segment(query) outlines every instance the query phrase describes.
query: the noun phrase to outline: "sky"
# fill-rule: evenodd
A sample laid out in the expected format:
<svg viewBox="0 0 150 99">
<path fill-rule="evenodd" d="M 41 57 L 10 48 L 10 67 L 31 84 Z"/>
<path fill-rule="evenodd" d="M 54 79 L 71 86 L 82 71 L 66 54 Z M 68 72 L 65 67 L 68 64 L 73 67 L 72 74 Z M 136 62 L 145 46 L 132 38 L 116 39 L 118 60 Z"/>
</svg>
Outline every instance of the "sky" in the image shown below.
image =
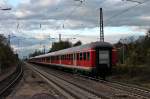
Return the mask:
<svg viewBox="0 0 150 99">
<path fill-rule="evenodd" d="M 13 8 L 9 11 L 0 10 L 1 17 L 0 18 L 0 34 L 4 34 L 7 38 L 11 34 L 11 45 L 14 51 L 19 54 L 20 57 L 26 56 L 30 53 L 34 52 L 36 50 L 43 50 L 44 45 L 48 51 L 51 46 L 52 42 L 58 42 L 58 35 L 61 34 L 62 36 L 62 40 L 68 40 L 74 43 L 80 40 L 84 44 L 92 42 L 99 41 L 99 8 L 103 8 L 104 25 L 104 29 L 105 41 L 113 44 L 117 42 L 122 38 L 134 36 L 136 37 L 138 36 L 145 35 L 146 31 L 150 28 L 150 11 L 149 13 L 150 5 L 150 0 L 92 0 L 0 0 L 0 8 Z"/>
</svg>

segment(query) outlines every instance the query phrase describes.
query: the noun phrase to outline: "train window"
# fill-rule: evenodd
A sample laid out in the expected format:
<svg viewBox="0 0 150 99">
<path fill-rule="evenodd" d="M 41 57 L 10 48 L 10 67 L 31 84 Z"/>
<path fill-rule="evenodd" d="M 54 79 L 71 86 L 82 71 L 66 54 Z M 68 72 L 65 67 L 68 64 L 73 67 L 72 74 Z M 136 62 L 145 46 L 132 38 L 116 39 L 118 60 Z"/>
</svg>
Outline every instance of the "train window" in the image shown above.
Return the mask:
<svg viewBox="0 0 150 99">
<path fill-rule="evenodd" d="M 74 52 L 73 57 L 74 61 L 76 58 L 75 54 L 76 55 Z"/>
<path fill-rule="evenodd" d="M 68 60 L 70 60 L 70 53 L 68 56 Z"/>
<path fill-rule="evenodd" d="M 86 52 L 84 52 L 83 55 L 83 59 L 86 60 Z"/>
<path fill-rule="evenodd" d="M 82 60 L 82 53 L 80 53 L 80 60 Z"/>
<path fill-rule="evenodd" d="M 70 60 L 72 60 L 72 54 L 70 54 Z"/>
<path fill-rule="evenodd" d="M 104 51 L 100 50 L 99 53 L 99 64 L 107 64 L 109 67 L 109 51 Z"/>
<path fill-rule="evenodd" d="M 71 60 L 71 54 L 69 54 L 69 60 Z"/>
<path fill-rule="evenodd" d="M 73 54 L 71 54 L 71 60 L 73 60 Z"/>
<path fill-rule="evenodd" d="M 68 60 L 68 53 L 66 56 L 66 60 Z"/>
<path fill-rule="evenodd" d="M 49 60 L 49 58 L 47 56 L 46 59 L 47 63 Z"/>
<path fill-rule="evenodd" d="M 90 60 L 90 54 L 91 53 L 87 52 L 87 60 Z"/>
<path fill-rule="evenodd" d="M 67 54 L 67 60 L 69 60 L 69 54 Z"/>
<path fill-rule="evenodd" d="M 71 58 L 71 54 L 69 54 L 69 61 Z"/>
<path fill-rule="evenodd" d="M 77 60 L 79 60 L 79 53 L 77 53 Z"/>
<path fill-rule="evenodd" d="M 70 54 L 70 60 L 73 60 L 73 54 Z"/>
</svg>

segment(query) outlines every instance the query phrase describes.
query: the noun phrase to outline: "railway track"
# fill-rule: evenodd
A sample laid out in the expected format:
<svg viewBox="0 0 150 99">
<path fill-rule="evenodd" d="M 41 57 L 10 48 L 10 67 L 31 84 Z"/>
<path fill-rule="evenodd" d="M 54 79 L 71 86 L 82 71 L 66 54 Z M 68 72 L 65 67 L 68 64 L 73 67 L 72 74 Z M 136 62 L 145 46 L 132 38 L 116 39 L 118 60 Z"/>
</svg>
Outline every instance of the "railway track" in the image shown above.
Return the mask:
<svg viewBox="0 0 150 99">
<path fill-rule="evenodd" d="M 55 85 L 55 88 L 57 85 L 57 89 L 60 89 L 57 91 L 60 91 L 62 95 L 63 94 L 66 98 L 67 96 L 67 99 L 108 99 L 107 97 L 100 95 L 97 94 L 92 92 L 89 90 L 77 85 L 78 84 L 75 84 L 64 79 L 59 77 L 56 75 L 52 73 L 51 74 L 44 71 L 40 69 L 38 69 L 30 65 L 30 67 L 32 67 L 31 69 L 37 73 L 48 82 L 51 84 Z M 28 63 L 27 65 L 29 65 Z"/>
<path fill-rule="evenodd" d="M 88 79 L 84 77 L 79 77 L 78 75 L 74 75 L 70 76 L 70 74 L 58 71 L 53 71 L 47 72 L 50 71 L 42 68 L 37 67 L 41 70 L 45 70 L 40 74 L 44 75 L 43 74 L 47 77 L 49 77 L 49 75 L 56 77 L 52 79 L 54 80 L 55 83 L 63 81 L 63 82 L 65 85 L 59 86 L 62 88 L 66 90 L 68 89 L 63 88 L 66 85 L 66 87 L 69 88 L 68 90 L 70 94 L 74 96 L 78 99 L 87 99 L 85 98 L 92 99 L 100 99 L 98 98 L 107 99 L 150 99 L 150 92 L 146 90 L 141 89 L 136 87 L 132 87 L 125 85 L 120 84 L 116 82 L 103 81 L 103 80 L 91 78 Z M 95 88 L 98 87 L 101 86 L 101 91 L 100 88 Z M 86 97 L 83 95 L 86 95 L 90 97 Z M 75 87 L 70 88 L 70 86 L 73 86 Z M 55 79 L 59 79 L 60 80 L 56 80 L 55 82 Z M 87 84 L 85 83 L 88 82 L 89 84 Z M 96 82 L 94 81 L 92 80 L 96 80 Z M 38 68 L 37 70 L 39 71 Z M 98 82 L 103 82 L 101 83 Z M 83 91 L 78 91 L 81 90 Z M 76 93 L 75 95 L 73 94 Z M 61 82 L 60 84 L 62 84 Z M 90 86 L 90 82 L 91 84 Z M 58 83 L 57 85 L 59 85 Z M 96 87 L 96 83 L 97 85 Z M 69 86 L 67 85 L 71 85 Z M 102 89 L 103 87 L 103 91 Z M 77 90 L 74 90 L 75 89 Z M 105 90 L 106 89 L 108 90 Z M 94 97 L 91 97 L 92 96 Z"/>
<path fill-rule="evenodd" d="M 124 90 L 129 92 L 133 95 L 138 96 L 136 97 L 140 96 L 138 97 L 143 97 L 143 99 L 150 99 L 150 91 L 147 90 L 147 89 L 132 85 L 128 84 L 126 84 L 114 81 L 108 81 L 106 82 L 105 83 L 105 84 L 111 87 L 118 88 L 116 89 Z"/>
<path fill-rule="evenodd" d="M 23 72 L 22 67 L 20 66 L 18 66 L 14 72 L 9 76 L 7 78 L 0 82 L 0 99 L 5 99 L 5 97 L 9 94 L 12 89 L 14 85 L 16 85 L 19 80 L 21 79 Z"/>
<path fill-rule="evenodd" d="M 92 80 L 96 81 L 101 82 L 106 85 L 117 89 L 122 90 L 129 92 L 131 93 L 129 94 L 131 94 L 138 97 L 142 97 L 144 99 L 150 99 L 150 89 L 145 88 L 134 85 L 128 84 L 123 83 L 115 81 L 107 81 L 100 79 L 98 79 L 86 76 L 82 75 L 78 75 L 78 76 L 90 79 L 91 80 Z"/>
</svg>

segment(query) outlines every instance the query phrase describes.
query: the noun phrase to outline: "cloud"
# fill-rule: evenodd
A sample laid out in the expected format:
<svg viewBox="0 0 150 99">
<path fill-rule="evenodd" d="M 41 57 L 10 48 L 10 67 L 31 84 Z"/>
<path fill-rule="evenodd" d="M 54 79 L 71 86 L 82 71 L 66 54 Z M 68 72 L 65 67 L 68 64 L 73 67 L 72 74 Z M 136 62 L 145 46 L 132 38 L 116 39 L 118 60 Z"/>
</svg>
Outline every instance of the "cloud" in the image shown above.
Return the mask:
<svg viewBox="0 0 150 99">
<path fill-rule="evenodd" d="M 34 13 L 28 10 L 18 10 L 20 11 L 16 11 L 15 14 L 18 18 L 21 18 L 32 15 Z"/>
<path fill-rule="evenodd" d="M 85 0 L 81 6 L 79 2 L 72 0 L 27 0 L 27 2 L 21 2 L 13 11 L 8 14 L 4 15 L 2 15 L 2 18 L 6 19 L 5 17 L 6 15 L 8 20 L 9 19 L 15 20 L 19 18 L 21 22 L 21 20 L 25 20 L 27 22 L 23 22 L 25 30 L 27 26 L 29 30 L 31 25 L 31 31 L 32 29 L 33 31 L 32 25 L 36 25 L 40 23 L 43 25 L 47 25 L 53 27 L 61 26 L 64 24 L 66 29 L 67 28 L 75 29 L 84 28 L 89 28 L 98 27 L 99 23 L 99 8 L 103 6 L 104 20 L 104 25 L 107 26 L 147 26 L 149 23 L 149 15 L 150 17 L 149 8 L 149 2 L 138 6 L 135 8 L 133 8 L 127 12 L 119 15 L 116 17 L 111 17 L 113 16 L 124 11 L 125 10 L 136 5 L 135 3 L 127 2 L 119 0 L 116 0 L 112 2 L 112 0 L 108 0 L 104 1 L 100 0 Z M 53 20 L 54 22 L 52 23 L 44 22 L 49 20 Z M 144 1 L 146 0 L 143 0 L 140 2 Z M 26 24 L 30 24 L 30 25 L 26 25 Z M 61 22 L 60 23 L 60 24 L 57 23 Z M 103 2 L 102 4 L 100 3 Z"/>
<path fill-rule="evenodd" d="M 53 37 L 58 37 L 59 33 L 70 35 L 81 34 L 76 40 L 70 40 L 74 42 L 77 40 L 82 40 L 85 44 L 86 43 L 93 41 L 98 40 L 99 34 L 99 8 L 103 6 L 104 21 L 106 41 L 115 42 L 124 35 L 135 34 L 139 34 L 143 35 L 145 31 L 149 28 L 150 16 L 149 10 L 150 6 L 149 7 L 150 2 L 145 3 L 134 8 L 132 8 L 136 3 L 119 0 L 86 0 L 81 4 L 80 2 L 73 0 L 20 0 L 15 8 L 12 6 L 12 11 L 0 11 L 1 16 L 0 21 L 0 32 L 5 34 L 6 36 L 12 33 L 20 38 L 22 36 L 26 38 L 35 38 L 33 39 L 25 39 L 22 41 L 20 41 L 20 47 L 29 50 L 35 48 L 37 48 L 40 43 L 48 45 L 51 42 L 47 39 L 49 34 Z M 0 1 L 0 6 L 4 7 L 9 5 L 7 3 Z M 12 44 L 17 46 L 17 38 L 12 39 Z M 123 12 L 130 8 L 131 8 L 129 11 Z M 147 0 L 138 0 L 142 2 Z M 117 36 L 115 39 L 113 35 Z M 20 49 L 21 51 L 24 49 Z"/>
</svg>

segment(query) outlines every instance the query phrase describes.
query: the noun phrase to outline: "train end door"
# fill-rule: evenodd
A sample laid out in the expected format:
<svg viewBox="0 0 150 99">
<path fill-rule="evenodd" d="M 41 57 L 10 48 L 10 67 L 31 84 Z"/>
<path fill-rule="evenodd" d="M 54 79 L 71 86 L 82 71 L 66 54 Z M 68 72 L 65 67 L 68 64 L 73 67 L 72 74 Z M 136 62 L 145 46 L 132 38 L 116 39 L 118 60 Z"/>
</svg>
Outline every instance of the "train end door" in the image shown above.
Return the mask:
<svg viewBox="0 0 150 99">
<path fill-rule="evenodd" d="M 106 77 L 109 73 L 110 75 L 111 69 L 111 49 L 103 49 L 100 48 L 96 49 L 96 65 L 97 75 L 98 75 L 104 79 L 105 79 L 105 75 Z"/>
</svg>

